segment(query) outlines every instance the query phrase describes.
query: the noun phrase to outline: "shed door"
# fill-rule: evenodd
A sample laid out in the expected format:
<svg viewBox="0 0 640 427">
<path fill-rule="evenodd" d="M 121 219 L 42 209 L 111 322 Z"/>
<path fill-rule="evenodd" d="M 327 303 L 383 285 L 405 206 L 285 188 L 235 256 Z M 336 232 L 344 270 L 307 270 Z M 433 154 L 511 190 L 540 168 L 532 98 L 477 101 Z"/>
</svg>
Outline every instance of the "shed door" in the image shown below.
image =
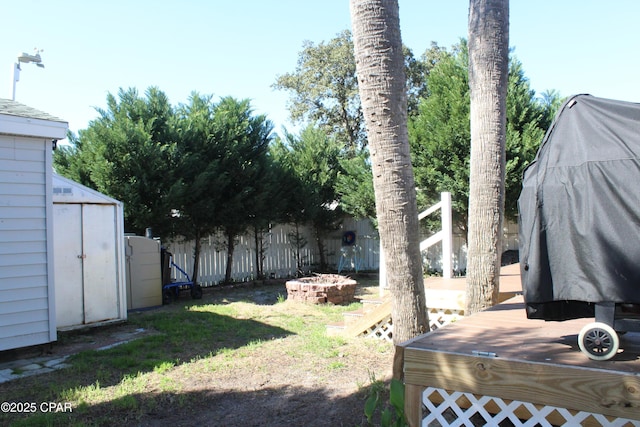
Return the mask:
<svg viewBox="0 0 640 427">
<path fill-rule="evenodd" d="M 56 324 L 58 328 L 76 325 L 84 324 L 83 289 L 83 275 L 82 271 L 83 263 L 81 258 L 82 250 L 82 210 L 80 204 L 54 204 L 54 262 L 56 313 Z"/>
<path fill-rule="evenodd" d="M 82 206 L 83 252 L 83 274 L 84 316 L 85 323 L 89 323 L 116 318 L 118 317 L 117 273 L 115 239 L 116 234 L 115 225 L 115 208 L 111 205 L 90 205 L 86 204 Z"/>
<path fill-rule="evenodd" d="M 118 318 L 118 297 L 116 251 L 115 208 L 109 205 L 54 204 L 54 229 L 56 308 L 57 327 L 66 327 Z"/>
</svg>

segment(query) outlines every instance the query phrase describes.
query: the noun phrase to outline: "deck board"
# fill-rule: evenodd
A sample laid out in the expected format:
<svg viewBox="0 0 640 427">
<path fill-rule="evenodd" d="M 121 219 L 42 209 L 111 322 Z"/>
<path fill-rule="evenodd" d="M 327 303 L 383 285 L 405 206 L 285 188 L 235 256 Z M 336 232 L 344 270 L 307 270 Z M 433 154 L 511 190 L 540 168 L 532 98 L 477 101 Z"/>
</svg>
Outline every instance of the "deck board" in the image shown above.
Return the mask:
<svg viewBox="0 0 640 427">
<path fill-rule="evenodd" d="M 600 413 L 640 420 L 640 333 L 629 332 L 620 337 L 620 352 L 609 361 L 593 361 L 580 352 L 577 342 L 578 335 L 583 326 L 595 319 L 580 319 L 557 322 L 527 319 L 523 297 L 518 295 L 490 309 L 464 318 L 430 333 L 418 337 L 404 344 L 405 381 L 411 385 L 452 387 L 461 387 L 460 391 L 476 393 L 507 393 L 507 397 L 517 399 L 532 393 L 540 399 L 539 404 L 561 403 L 564 395 L 574 403 L 574 409 L 601 409 Z M 511 292 L 521 291 L 518 265 L 509 267 L 501 278 L 501 290 Z M 429 283 L 430 287 L 461 285 L 460 279 L 451 279 L 445 283 Z M 608 403 L 608 399 L 614 399 L 615 403 Z M 569 388 L 576 392 L 570 395 Z"/>
</svg>

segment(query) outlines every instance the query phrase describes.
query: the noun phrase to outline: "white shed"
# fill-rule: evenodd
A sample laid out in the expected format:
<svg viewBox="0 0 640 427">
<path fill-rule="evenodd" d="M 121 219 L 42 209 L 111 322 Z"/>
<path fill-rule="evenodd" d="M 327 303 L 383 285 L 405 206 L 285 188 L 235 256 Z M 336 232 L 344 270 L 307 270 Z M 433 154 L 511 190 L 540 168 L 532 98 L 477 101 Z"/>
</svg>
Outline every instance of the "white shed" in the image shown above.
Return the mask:
<svg viewBox="0 0 640 427">
<path fill-rule="evenodd" d="M 57 141 L 66 137 L 68 123 L 60 119 L 11 100 L 0 99 L 0 351 L 56 341 L 55 295 L 53 251 L 52 150 Z"/>
<path fill-rule="evenodd" d="M 57 329 L 68 329 L 86 325 L 126 320 L 127 314 L 123 206 L 121 202 L 64 177 L 53 173 L 53 214 L 55 266 Z"/>
</svg>

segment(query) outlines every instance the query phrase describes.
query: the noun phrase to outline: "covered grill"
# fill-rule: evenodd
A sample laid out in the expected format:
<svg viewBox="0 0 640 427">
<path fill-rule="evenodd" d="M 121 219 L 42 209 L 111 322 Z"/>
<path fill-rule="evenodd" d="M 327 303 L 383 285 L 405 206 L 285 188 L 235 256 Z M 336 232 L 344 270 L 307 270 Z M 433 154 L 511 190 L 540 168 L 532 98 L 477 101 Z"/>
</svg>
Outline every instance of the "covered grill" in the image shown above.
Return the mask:
<svg viewBox="0 0 640 427">
<path fill-rule="evenodd" d="M 528 318 L 558 321 L 596 316 L 597 325 L 610 335 L 605 341 L 616 341 L 609 346 L 601 345 L 602 339 L 597 337 L 594 351 L 584 350 L 591 344 L 585 343 L 582 331 L 579 338 L 580 347 L 592 358 L 611 358 L 617 351 L 617 336 L 614 330 L 622 331 L 633 330 L 639 325 L 640 289 L 640 104 L 599 98 L 588 95 L 576 95 L 565 102 L 544 138 L 535 159 L 524 173 L 522 191 L 519 200 L 519 240 L 522 284 Z"/>
</svg>

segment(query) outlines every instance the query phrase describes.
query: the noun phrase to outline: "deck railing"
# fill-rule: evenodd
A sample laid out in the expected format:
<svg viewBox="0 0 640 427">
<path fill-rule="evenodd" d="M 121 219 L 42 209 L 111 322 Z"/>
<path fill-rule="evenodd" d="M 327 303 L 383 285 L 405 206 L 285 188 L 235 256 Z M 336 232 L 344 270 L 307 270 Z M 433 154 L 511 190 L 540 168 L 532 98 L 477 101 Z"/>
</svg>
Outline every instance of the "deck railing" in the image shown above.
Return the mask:
<svg viewBox="0 0 640 427">
<path fill-rule="evenodd" d="M 452 214 L 451 193 L 447 192 L 442 192 L 440 201 L 419 214 L 417 219 L 421 220 L 439 210 L 441 211 L 441 230 L 440 230 L 420 243 L 420 252 L 424 251 L 436 244 L 442 242 L 442 270 L 443 277 L 448 279 L 452 277 L 453 269 L 452 257 L 453 249 Z M 387 275 L 384 254 L 381 244 L 380 249 L 380 265 L 379 272 L 380 294 L 382 295 L 387 287 Z"/>
</svg>

